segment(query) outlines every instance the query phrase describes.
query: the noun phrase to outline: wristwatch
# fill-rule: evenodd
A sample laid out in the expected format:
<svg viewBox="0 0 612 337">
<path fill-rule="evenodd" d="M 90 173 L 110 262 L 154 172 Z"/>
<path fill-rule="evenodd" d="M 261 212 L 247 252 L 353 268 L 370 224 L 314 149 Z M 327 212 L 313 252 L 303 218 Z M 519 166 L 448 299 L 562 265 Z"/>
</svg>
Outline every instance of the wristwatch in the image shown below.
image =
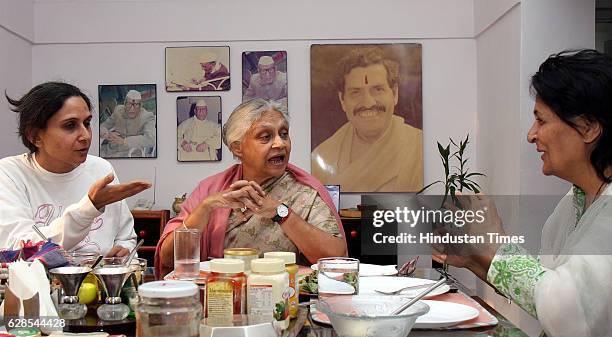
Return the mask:
<svg viewBox="0 0 612 337">
<path fill-rule="evenodd" d="M 290 209 L 286 204 L 282 203 L 276 207 L 276 215 L 271 218 L 275 223 L 281 224 L 288 218 L 290 213 Z"/>
</svg>

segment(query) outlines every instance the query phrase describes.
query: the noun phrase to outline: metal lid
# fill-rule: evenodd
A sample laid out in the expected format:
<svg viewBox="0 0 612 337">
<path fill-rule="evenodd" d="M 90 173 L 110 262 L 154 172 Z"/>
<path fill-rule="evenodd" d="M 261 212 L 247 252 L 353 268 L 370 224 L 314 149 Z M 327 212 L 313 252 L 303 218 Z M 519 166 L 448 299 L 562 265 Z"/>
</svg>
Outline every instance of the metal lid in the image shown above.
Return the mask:
<svg viewBox="0 0 612 337">
<path fill-rule="evenodd" d="M 264 253 L 264 258 L 278 258 L 284 260 L 285 265 L 286 264 L 295 264 L 296 262 L 296 254 L 293 252 L 278 251 L 276 252 L 268 252 Z"/>
<path fill-rule="evenodd" d="M 211 272 L 224 273 L 239 273 L 244 272 L 245 264 L 243 260 L 237 259 L 222 259 L 214 259 L 210 261 Z"/>
<path fill-rule="evenodd" d="M 253 248 L 227 248 L 225 249 L 224 250 L 224 256 L 259 256 L 259 252 L 257 249 Z"/>
<path fill-rule="evenodd" d="M 262 258 L 260 259 L 255 259 L 251 261 L 251 270 L 256 273 L 261 272 L 271 273 L 274 272 L 285 272 L 285 264 L 284 260 L 275 258 Z"/>
<path fill-rule="evenodd" d="M 157 281 L 145 283 L 138 287 L 138 292 L 140 296 L 148 298 L 170 298 L 189 297 L 193 296 L 198 292 L 198 288 L 196 284 L 188 281 L 168 280 L 164 281 Z"/>
</svg>

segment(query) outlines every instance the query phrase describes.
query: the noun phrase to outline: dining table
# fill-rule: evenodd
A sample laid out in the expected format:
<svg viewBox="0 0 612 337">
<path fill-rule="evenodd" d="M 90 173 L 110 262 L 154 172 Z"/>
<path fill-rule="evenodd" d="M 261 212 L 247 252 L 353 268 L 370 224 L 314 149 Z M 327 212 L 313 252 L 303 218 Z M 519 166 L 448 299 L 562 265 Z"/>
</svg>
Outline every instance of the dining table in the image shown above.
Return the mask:
<svg viewBox="0 0 612 337">
<path fill-rule="evenodd" d="M 527 337 L 529 336 L 489 305 L 481 298 L 474 295 L 472 291 L 466 287 L 453 277 L 450 277 L 448 283 L 451 289 L 450 292 L 465 294 L 474 300 L 484 309 L 497 319 L 498 323 L 496 325 L 470 328 L 457 328 L 449 327 L 442 329 L 414 329 L 409 333 L 409 337 L 444 337 L 448 336 L 461 337 Z M 312 315 L 308 314 L 307 319 L 302 327 L 295 337 L 338 337 L 338 336 L 331 325 L 320 323 L 312 319 Z M 416 277 L 437 280 L 441 276 L 440 272 L 430 268 L 418 268 L 413 275 Z"/>
<path fill-rule="evenodd" d="M 497 324 L 480 327 L 467 328 L 457 327 L 451 327 L 432 329 L 414 329 L 409 333 L 409 337 L 444 337 L 448 336 L 465 337 L 527 337 L 528 335 L 522 331 L 478 296 L 474 296 L 473 292 L 450 275 L 446 274 L 451 293 L 463 294 L 477 302 L 480 306 L 497 319 Z M 338 337 L 332 326 L 315 321 L 311 315 L 310 306 L 301 306 L 297 320 L 293 319 L 288 330 L 284 331 L 282 337 Z M 103 325 L 94 318 L 92 323 L 87 323 L 88 327 L 81 324 L 70 325 L 66 331 L 76 332 L 95 331 L 103 331 L 115 334 L 123 334 L 129 337 L 135 336 L 135 319 L 129 318 L 120 322 L 107 322 Z M 441 272 L 431 268 L 418 268 L 411 276 L 424 279 L 437 280 L 441 278 Z M 316 300 L 316 298 L 305 296 L 300 296 L 300 302 Z M 435 297 L 431 300 L 441 300 Z"/>
</svg>

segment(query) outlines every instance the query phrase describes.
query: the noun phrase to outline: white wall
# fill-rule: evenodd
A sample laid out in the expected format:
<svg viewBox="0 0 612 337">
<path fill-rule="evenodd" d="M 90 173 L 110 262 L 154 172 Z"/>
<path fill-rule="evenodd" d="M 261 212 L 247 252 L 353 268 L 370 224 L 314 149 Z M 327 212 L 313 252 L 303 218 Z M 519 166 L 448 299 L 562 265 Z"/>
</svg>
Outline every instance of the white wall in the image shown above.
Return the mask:
<svg viewBox="0 0 612 337">
<path fill-rule="evenodd" d="M 475 36 L 478 37 L 478 36 L 506 14 L 509 10 L 519 4 L 521 0 L 497 0 L 493 1 L 487 0 L 474 0 L 474 28 Z"/>
<path fill-rule="evenodd" d="M 362 39 L 433 38 L 450 38 L 473 37 L 473 19 L 472 0 L 386 0 L 384 8 L 378 1 L 360 0 L 315 0 L 307 1 L 261 0 L 256 1 L 192 0 L 169 1 L 164 0 L 40 0 L 35 2 L 34 13 L 36 42 L 41 43 L 136 42 L 197 41 L 228 41 L 342 39 L 357 37 Z"/>
<path fill-rule="evenodd" d="M 25 40 L 32 42 L 34 38 L 33 9 L 33 0 L 0 0 L 0 26 L 22 38 Z"/>
<path fill-rule="evenodd" d="M 21 143 L 16 135 L 17 125 L 17 114 L 9 110 L 9 106 L 4 94 L 5 90 L 10 97 L 18 97 L 31 87 L 32 47 L 31 40 L 33 36 L 32 11 L 32 1 L 26 0 L 3 0 L 0 4 L 0 118 L 0 158 L 24 152 L 25 148 Z"/>
<path fill-rule="evenodd" d="M 175 99 L 181 94 L 164 92 L 164 46 L 230 45 L 231 70 L 234 86 L 229 92 L 221 92 L 224 120 L 240 101 L 241 89 L 238 85 L 241 74 L 241 52 L 247 50 L 288 50 L 289 108 L 292 117 L 293 163 L 308 170 L 310 147 L 309 48 L 312 43 L 372 43 L 423 42 L 423 113 L 426 182 L 442 175 L 435 142 L 475 132 L 476 106 L 475 47 L 473 38 L 473 13 L 471 0 L 452 1 L 438 0 L 426 3 L 415 1 L 393 1 L 392 8 L 385 16 L 365 16 L 368 12 L 378 11 L 378 7 L 366 1 L 339 1 L 331 3 L 321 0 L 305 5 L 295 3 L 288 7 L 284 1 L 268 0 L 269 12 L 281 21 L 260 21 L 246 29 L 239 22 L 253 22 L 252 11 L 237 9 L 233 3 L 218 2 L 214 8 L 218 13 L 231 13 L 227 17 L 212 15 L 204 27 L 193 15 L 209 9 L 202 2 L 181 1 L 179 6 L 157 1 L 39 1 L 34 4 L 36 44 L 33 49 L 33 83 L 59 78 L 74 83 L 85 90 L 96 101 L 98 84 L 157 83 L 158 101 L 158 159 L 111 160 L 121 180 L 151 179 L 157 169 L 156 208 L 169 208 L 174 197 L 191 191 L 198 181 L 229 166 L 233 161 L 229 152 L 224 148 L 222 163 L 177 163 L 176 158 Z M 358 195 L 342 195 L 342 207 L 352 206 L 360 202 Z M 152 16 L 168 18 L 163 25 L 150 23 Z M 98 154 L 98 145 L 95 141 L 89 153 Z M 153 199 L 152 190 L 138 196 Z M 171 15 L 178 7 L 182 15 Z M 375 37 L 387 37 L 379 41 Z M 115 41 L 99 43 L 95 41 Z"/>
<path fill-rule="evenodd" d="M 476 38 L 477 49 L 478 105 L 478 169 L 488 176 L 482 180 L 484 189 L 488 195 L 515 196 L 520 194 L 520 145 L 526 141 L 520 129 L 520 100 L 521 94 L 520 75 L 521 55 L 520 51 L 521 39 L 521 3 L 515 3 L 500 14 L 498 18 L 492 20 Z M 497 310 L 531 336 L 537 336 L 542 329 L 535 318 L 527 319 L 528 315 L 517 306 L 509 303 L 502 297 L 496 294 L 491 287 L 482 281 L 464 274 L 461 281 L 469 284 L 471 279 L 475 292 Z M 519 209 L 518 198 L 504 197 L 497 206 L 507 229 L 516 225 Z M 475 12 L 490 13 L 498 3 L 481 2 L 479 6 L 475 6 Z"/>
<path fill-rule="evenodd" d="M 526 135 L 533 121 L 533 109 L 534 101 L 529 92 L 530 77 L 537 71 L 538 67 L 549 55 L 565 49 L 582 48 L 595 48 L 595 0 L 522 0 L 521 46 L 521 122 L 520 127 L 521 133 Z M 534 149 L 534 145 L 524 142 L 521 147 L 521 195 L 538 194 L 565 194 L 569 188 L 568 184 L 555 177 L 544 177 L 541 172 L 532 168 L 540 166 L 540 157 Z"/>
<path fill-rule="evenodd" d="M 158 159 L 111 159 L 122 181 L 137 179 L 153 179 L 153 168 L 157 167 L 156 208 L 169 208 L 173 197 L 191 191 L 200 180 L 229 166 L 233 161 L 228 150 L 223 148 L 223 161 L 219 163 L 177 163 L 176 158 L 176 97 L 186 93 L 166 93 L 164 85 L 164 47 L 194 44 L 160 43 L 124 43 L 120 44 L 84 44 L 38 45 L 33 47 L 33 83 L 61 79 L 75 84 L 85 90 L 93 101 L 97 101 L 97 84 L 148 83 L 157 83 L 158 103 Z M 467 39 L 436 40 L 417 40 L 423 44 L 423 92 L 426 182 L 442 174 L 435 144 L 435 140 L 445 140 L 449 137 L 461 137 L 468 132 L 474 133 L 474 124 L 476 108 L 475 51 L 473 40 Z M 310 100 L 307 94 L 310 90 L 308 69 L 310 41 L 266 41 L 248 42 L 229 42 L 231 50 L 231 75 L 239 79 L 241 75 L 240 62 L 241 52 L 245 50 L 275 50 L 284 49 L 288 51 L 289 93 L 289 108 L 293 127 L 291 131 L 293 146 L 291 161 L 299 166 L 309 170 L 310 138 Z M 241 97 L 241 87 L 235 86 L 231 91 L 217 93 L 222 97 L 223 117 L 225 121 L 232 109 L 239 104 Z M 98 154 L 98 144 L 95 140 L 90 150 L 92 154 Z M 97 124 L 94 124 L 94 140 L 98 137 Z M 145 192 L 142 196 L 152 199 L 152 192 Z M 411 40 L 395 40 L 392 42 L 416 42 Z M 343 40 L 337 42 L 341 43 L 354 41 Z M 453 123 L 447 123 L 452 115 Z M 348 198 L 342 197 L 344 204 Z"/>
</svg>

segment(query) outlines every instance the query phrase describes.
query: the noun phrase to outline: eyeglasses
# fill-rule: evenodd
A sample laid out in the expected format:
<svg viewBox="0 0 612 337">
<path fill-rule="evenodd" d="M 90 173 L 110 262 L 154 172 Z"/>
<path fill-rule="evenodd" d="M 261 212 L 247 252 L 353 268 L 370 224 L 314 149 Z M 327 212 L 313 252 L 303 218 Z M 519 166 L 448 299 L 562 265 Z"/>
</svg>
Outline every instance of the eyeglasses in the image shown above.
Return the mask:
<svg viewBox="0 0 612 337">
<path fill-rule="evenodd" d="M 142 104 L 139 102 L 126 102 L 125 105 L 128 107 L 139 106 Z"/>
</svg>

